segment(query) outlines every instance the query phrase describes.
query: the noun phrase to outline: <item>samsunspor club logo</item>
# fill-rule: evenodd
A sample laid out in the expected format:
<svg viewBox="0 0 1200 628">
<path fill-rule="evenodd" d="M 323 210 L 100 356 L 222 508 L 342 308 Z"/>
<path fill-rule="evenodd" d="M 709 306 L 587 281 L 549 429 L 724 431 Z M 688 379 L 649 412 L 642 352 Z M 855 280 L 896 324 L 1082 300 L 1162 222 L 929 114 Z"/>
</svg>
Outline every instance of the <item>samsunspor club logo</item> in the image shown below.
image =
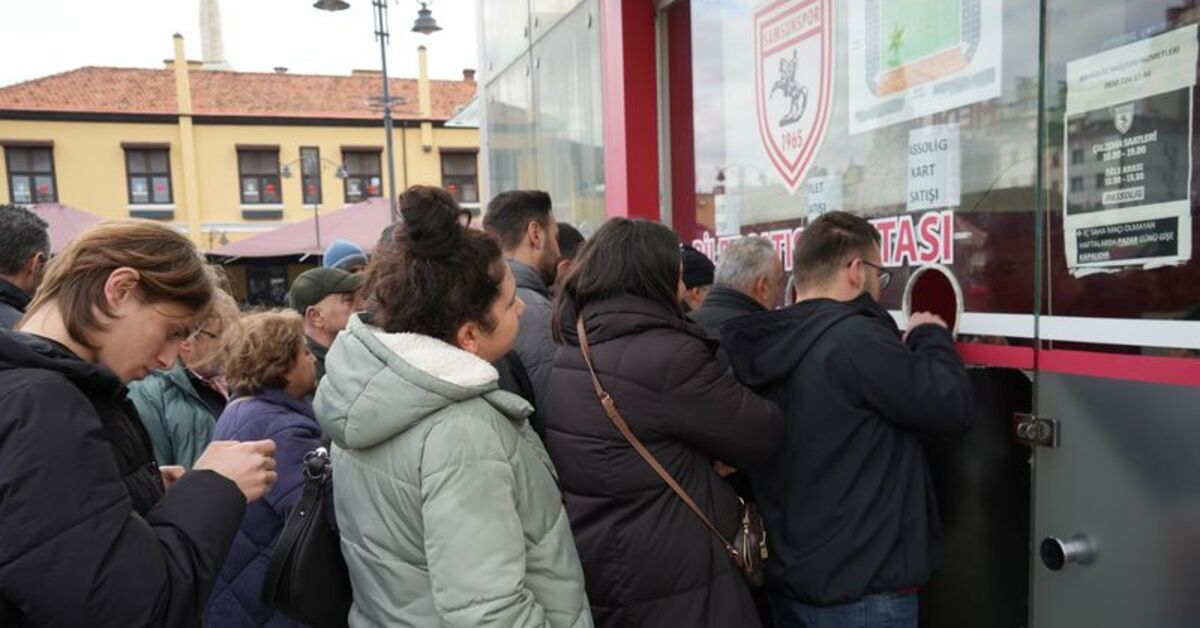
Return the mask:
<svg viewBox="0 0 1200 628">
<path fill-rule="evenodd" d="M 756 105 L 759 133 L 769 159 L 791 192 L 796 191 L 823 140 L 829 120 L 834 77 L 833 68 L 833 0 L 771 0 L 755 11 L 754 18 Z"/>
</svg>

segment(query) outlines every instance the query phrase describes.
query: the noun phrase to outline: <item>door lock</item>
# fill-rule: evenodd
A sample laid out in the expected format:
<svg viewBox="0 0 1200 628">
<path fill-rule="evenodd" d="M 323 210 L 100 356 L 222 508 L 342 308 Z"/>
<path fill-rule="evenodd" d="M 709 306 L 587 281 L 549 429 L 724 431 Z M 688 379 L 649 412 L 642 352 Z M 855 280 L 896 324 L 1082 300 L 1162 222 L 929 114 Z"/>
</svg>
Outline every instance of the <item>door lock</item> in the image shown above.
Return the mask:
<svg viewBox="0 0 1200 628">
<path fill-rule="evenodd" d="M 1016 441 L 1025 445 L 1052 448 L 1058 447 L 1060 434 L 1059 423 L 1056 419 L 1045 418 L 1030 414 L 1019 413 L 1014 415 L 1013 424 L 1014 437 Z"/>
</svg>

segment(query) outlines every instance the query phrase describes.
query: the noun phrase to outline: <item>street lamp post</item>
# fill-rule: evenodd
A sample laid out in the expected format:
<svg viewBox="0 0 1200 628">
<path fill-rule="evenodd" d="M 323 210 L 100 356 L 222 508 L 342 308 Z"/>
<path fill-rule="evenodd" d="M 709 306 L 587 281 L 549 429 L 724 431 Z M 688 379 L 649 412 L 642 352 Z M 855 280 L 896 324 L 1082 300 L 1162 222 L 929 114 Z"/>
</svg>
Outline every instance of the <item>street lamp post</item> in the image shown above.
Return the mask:
<svg viewBox="0 0 1200 628">
<path fill-rule="evenodd" d="M 397 203 L 398 192 L 395 186 L 395 175 L 393 141 L 393 126 L 392 105 L 387 68 L 386 46 L 390 37 L 388 25 L 386 0 L 371 0 L 374 11 L 375 38 L 380 44 L 382 84 L 382 100 L 383 116 L 386 139 L 386 154 L 388 177 L 389 202 L 391 221 L 395 224 L 400 218 Z M 428 7 L 431 2 L 418 2 L 422 5 L 411 31 L 427 35 L 440 30 Z M 312 5 L 317 9 L 329 11 L 339 11 L 348 8 L 349 4 L 343 0 L 318 0 Z"/>
<path fill-rule="evenodd" d="M 283 177 L 289 179 L 292 175 L 291 166 L 298 163 L 310 166 L 311 169 L 316 171 L 319 180 L 320 173 L 328 167 L 335 169 L 335 177 L 341 180 L 346 179 L 348 175 L 344 166 L 325 158 L 319 157 L 306 157 L 302 156 L 283 165 L 281 171 Z M 316 247 L 322 250 L 319 213 L 319 201 L 314 199 L 312 206 L 314 214 L 314 220 Z M 305 192 L 303 188 L 304 169 L 302 165 L 301 182 L 302 199 Z"/>
</svg>

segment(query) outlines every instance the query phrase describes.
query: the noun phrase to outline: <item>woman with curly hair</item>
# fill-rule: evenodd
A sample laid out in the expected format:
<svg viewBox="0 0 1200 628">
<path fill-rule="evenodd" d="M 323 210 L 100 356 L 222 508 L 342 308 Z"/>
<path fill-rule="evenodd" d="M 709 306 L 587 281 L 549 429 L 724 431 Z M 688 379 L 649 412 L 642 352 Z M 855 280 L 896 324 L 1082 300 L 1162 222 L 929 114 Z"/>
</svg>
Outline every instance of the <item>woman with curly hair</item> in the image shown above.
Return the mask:
<svg viewBox="0 0 1200 628">
<path fill-rule="evenodd" d="M 469 215 L 442 189 L 416 186 L 401 195 L 402 227 L 369 265 L 367 286 L 376 297 L 370 325 L 356 315 L 332 346 L 315 403 L 319 419 L 333 439 L 334 502 L 354 595 L 350 625 L 405 626 L 589 627 L 591 622 L 580 566 L 550 459 L 526 419 L 533 409 L 524 399 L 499 389 L 493 363 L 512 349 L 523 307 L 512 275 L 493 236 L 465 227 Z"/>
<path fill-rule="evenodd" d="M 299 501 L 304 483 L 304 455 L 320 446 L 321 431 L 308 400 L 316 385 L 316 362 L 306 345 L 303 320 L 298 313 L 289 310 L 260 312 L 246 316 L 227 330 L 222 349 L 225 377 L 235 396 L 218 421 L 215 436 L 219 440 L 244 441 L 271 439 L 276 443 L 278 484 L 262 500 L 248 507 L 237 538 L 221 571 L 205 616 L 209 625 L 230 627 L 295 626 L 301 625 L 259 600 L 270 561 L 272 548 L 293 506 Z"/>
</svg>

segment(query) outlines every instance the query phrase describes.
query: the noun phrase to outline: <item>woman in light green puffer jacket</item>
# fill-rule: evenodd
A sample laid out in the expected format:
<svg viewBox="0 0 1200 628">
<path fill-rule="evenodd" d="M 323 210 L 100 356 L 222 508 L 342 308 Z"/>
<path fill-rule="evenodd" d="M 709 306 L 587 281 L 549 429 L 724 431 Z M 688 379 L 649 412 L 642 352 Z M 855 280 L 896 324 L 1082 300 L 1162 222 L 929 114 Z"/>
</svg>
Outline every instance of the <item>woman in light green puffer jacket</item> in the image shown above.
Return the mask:
<svg viewBox="0 0 1200 628">
<path fill-rule="evenodd" d="M 523 304 L 516 296 L 514 280 L 491 236 L 461 226 L 458 205 L 441 189 L 414 186 L 400 198 L 405 227 L 398 229 L 395 242 L 376 255 L 366 284 L 375 302 L 370 325 L 357 315 L 332 346 L 315 402 L 318 418 L 333 440 L 334 499 L 354 595 L 351 626 L 527 626 L 588 627 L 592 626 L 580 564 L 550 459 L 526 420 L 532 409 L 521 397 L 497 389 L 497 372 L 490 364 L 511 349 Z"/>
</svg>

